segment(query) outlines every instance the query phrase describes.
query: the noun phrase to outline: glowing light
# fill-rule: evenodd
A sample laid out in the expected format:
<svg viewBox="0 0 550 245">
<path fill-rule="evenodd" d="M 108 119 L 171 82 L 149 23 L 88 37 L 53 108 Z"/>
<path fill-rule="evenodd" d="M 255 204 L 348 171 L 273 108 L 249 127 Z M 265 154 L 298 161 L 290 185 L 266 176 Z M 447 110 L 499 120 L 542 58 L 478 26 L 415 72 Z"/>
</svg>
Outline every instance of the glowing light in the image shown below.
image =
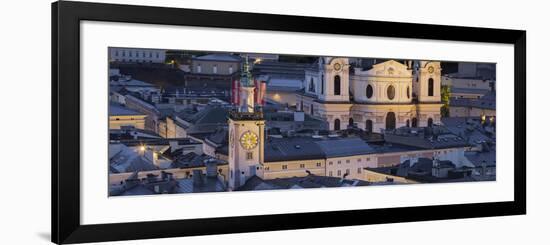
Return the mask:
<svg viewBox="0 0 550 245">
<path fill-rule="evenodd" d="M 140 148 L 140 151 L 145 151 L 146 149 L 146 147 L 144 146 L 140 146 L 139 150 Z"/>
</svg>

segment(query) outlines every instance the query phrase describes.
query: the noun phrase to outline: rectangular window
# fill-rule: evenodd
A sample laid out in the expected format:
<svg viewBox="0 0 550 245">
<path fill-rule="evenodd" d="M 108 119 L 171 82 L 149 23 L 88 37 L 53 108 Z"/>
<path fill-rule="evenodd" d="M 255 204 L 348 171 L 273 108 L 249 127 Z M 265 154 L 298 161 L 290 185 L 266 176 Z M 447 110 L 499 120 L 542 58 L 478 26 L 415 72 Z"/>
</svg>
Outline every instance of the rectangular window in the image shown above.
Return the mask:
<svg viewBox="0 0 550 245">
<path fill-rule="evenodd" d="M 363 160 L 360 158 L 356 160 L 358 161 L 356 162 L 361 162 Z"/>
<path fill-rule="evenodd" d="M 282 165 L 282 169 L 287 169 L 287 165 Z"/>
<path fill-rule="evenodd" d="M 300 168 L 305 168 L 305 164 L 300 164 L 300 166 L 299 164 Z"/>
<path fill-rule="evenodd" d="M 246 156 L 247 160 L 252 160 L 253 158 L 253 153 L 251 152 L 247 152 Z"/>
<path fill-rule="evenodd" d="M 361 172 L 361 168 L 358 168 L 357 170 L 357 174 L 358 172 L 360 174 Z"/>
<path fill-rule="evenodd" d="M 331 161 L 330 160 L 329 165 L 333 165 L 333 162 Z"/>
<path fill-rule="evenodd" d="M 346 169 L 346 174 L 350 175 L 348 174 L 350 174 L 350 169 Z"/>
<path fill-rule="evenodd" d="M 321 163 L 316 163 L 317 168 L 318 167 L 321 167 Z"/>
<path fill-rule="evenodd" d="M 341 176 L 341 170 L 338 170 L 337 173 L 338 176 Z"/>
<path fill-rule="evenodd" d="M 342 164 L 341 163 L 340 159 L 339 161 L 337 161 L 338 164 Z"/>
<path fill-rule="evenodd" d="M 329 171 L 329 176 L 332 177 L 333 176 L 333 172 L 331 171 Z"/>
<path fill-rule="evenodd" d="M 349 158 L 347 161 L 346 159 L 346 163 L 350 163 L 350 162 Z"/>
<path fill-rule="evenodd" d="M 367 161 L 370 161 L 370 158 L 366 158 Z"/>
</svg>

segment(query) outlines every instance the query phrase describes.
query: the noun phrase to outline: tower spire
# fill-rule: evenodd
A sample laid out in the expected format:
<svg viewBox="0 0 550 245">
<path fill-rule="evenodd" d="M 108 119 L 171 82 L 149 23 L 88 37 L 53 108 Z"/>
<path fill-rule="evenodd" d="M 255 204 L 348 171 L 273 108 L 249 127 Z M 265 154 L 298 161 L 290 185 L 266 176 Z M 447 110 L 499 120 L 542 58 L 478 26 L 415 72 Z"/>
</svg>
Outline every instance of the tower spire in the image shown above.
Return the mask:
<svg viewBox="0 0 550 245">
<path fill-rule="evenodd" d="M 248 56 L 247 54 L 244 58 L 245 60 L 243 63 L 243 65 L 241 71 L 241 85 L 245 87 L 249 87 L 253 86 L 252 77 L 251 73 L 249 70 L 249 66 L 250 68 Z"/>
<path fill-rule="evenodd" d="M 250 112 L 248 113 L 254 112 L 254 92 L 255 88 L 252 76 L 249 70 L 248 56 L 246 56 L 242 66 L 241 73 L 240 84 L 241 82 L 241 92 L 239 93 L 240 97 L 239 111 L 242 112 Z"/>
</svg>

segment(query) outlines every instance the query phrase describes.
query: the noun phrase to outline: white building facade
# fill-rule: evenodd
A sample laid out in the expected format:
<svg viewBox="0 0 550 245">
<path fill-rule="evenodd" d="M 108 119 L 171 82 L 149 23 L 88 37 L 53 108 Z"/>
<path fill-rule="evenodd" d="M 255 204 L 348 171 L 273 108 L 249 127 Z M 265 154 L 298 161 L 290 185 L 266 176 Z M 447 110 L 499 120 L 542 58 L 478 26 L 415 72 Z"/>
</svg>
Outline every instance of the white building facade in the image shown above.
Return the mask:
<svg viewBox="0 0 550 245">
<path fill-rule="evenodd" d="M 129 48 L 118 48 L 111 47 L 109 50 L 109 60 L 113 62 L 134 63 L 164 63 L 166 58 L 166 50 L 154 49 Z"/>
<path fill-rule="evenodd" d="M 371 69 L 364 70 L 351 67 L 347 58 L 335 58 L 326 57 L 318 59 L 318 67 L 306 70 L 304 84 L 304 92 L 297 95 L 299 106 L 305 112 L 324 119 L 328 122 L 330 130 L 339 130 L 344 129 L 349 125 L 356 126 L 369 132 L 378 132 L 385 129 L 392 129 L 404 126 L 415 127 L 422 127 L 440 123 L 441 98 L 440 94 L 441 78 L 441 68 L 439 62 L 422 61 L 409 61 L 405 64 L 392 60 L 373 65 Z"/>
</svg>

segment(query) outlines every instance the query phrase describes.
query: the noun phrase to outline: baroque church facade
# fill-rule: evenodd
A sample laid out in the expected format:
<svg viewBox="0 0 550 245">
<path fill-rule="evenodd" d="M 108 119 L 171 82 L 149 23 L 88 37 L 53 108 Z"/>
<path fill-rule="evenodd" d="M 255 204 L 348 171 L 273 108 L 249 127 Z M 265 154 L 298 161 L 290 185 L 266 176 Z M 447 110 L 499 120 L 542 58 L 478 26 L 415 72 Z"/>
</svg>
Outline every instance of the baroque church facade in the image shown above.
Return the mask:
<svg viewBox="0 0 550 245">
<path fill-rule="evenodd" d="M 317 60 L 316 65 L 305 71 L 304 89 L 302 93 L 297 94 L 298 109 L 313 116 L 324 119 L 328 124 L 329 130 L 339 130 L 346 129 L 349 124 L 369 132 L 380 132 L 405 126 L 410 127 L 425 127 L 440 123 L 440 109 L 442 105 L 440 93 L 441 79 L 441 69 L 440 62 L 428 61 L 407 61 L 403 63 L 394 60 L 390 60 L 373 65 L 368 69 L 351 66 L 348 58 L 330 57 L 323 57 Z"/>
</svg>

